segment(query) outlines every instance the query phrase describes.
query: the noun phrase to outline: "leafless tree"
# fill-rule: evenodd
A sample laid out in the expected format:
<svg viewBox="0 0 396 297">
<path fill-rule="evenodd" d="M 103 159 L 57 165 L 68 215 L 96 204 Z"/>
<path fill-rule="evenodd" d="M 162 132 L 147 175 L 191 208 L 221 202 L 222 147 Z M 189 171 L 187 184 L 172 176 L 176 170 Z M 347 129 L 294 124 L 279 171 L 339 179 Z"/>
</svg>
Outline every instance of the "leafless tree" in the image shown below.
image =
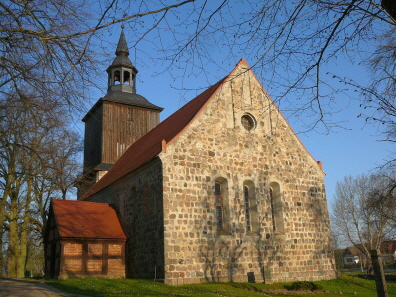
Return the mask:
<svg viewBox="0 0 396 297">
<path fill-rule="evenodd" d="M 369 58 L 366 63 L 370 79 L 369 85 L 362 85 L 349 78 L 345 78 L 337 77 L 347 85 L 351 87 L 357 92 L 362 95 L 363 101 L 361 105 L 363 112 L 357 116 L 365 118 L 366 122 L 372 125 L 379 125 L 384 136 L 382 140 L 394 143 L 396 140 L 396 80 L 396 28 L 395 26 L 377 37 L 380 43 L 376 49 Z M 394 170 L 396 160 L 392 157 L 383 167 L 387 170 Z"/>
<path fill-rule="evenodd" d="M 290 116 L 312 118 L 307 128 L 314 128 L 320 123 L 329 129 L 334 125 L 327 116 L 335 110 L 338 101 L 337 94 L 345 90 L 334 77 L 343 75 L 339 73 L 328 73 L 328 66 L 333 64 L 340 58 L 346 58 L 357 64 L 369 59 L 373 53 L 369 51 L 377 46 L 379 51 L 385 50 L 384 56 L 392 54 L 379 37 L 384 35 L 385 31 L 395 27 L 395 22 L 386 14 L 379 1 L 316 1 L 312 0 L 288 1 L 265 1 L 251 0 L 239 1 L 225 0 L 218 2 L 203 0 L 176 1 L 172 3 L 161 1 L 138 1 L 132 5 L 129 1 L 115 0 L 96 2 L 74 0 L 63 2 L 48 0 L 39 2 L 7 0 L 0 5 L 1 29 L 2 89 L 6 94 L 12 88 L 20 88 L 21 81 L 47 92 L 48 98 L 77 107 L 83 106 L 82 98 L 88 86 L 96 83 L 97 57 L 101 47 L 108 48 L 104 41 L 109 28 L 116 24 L 124 23 L 130 33 L 131 46 L 137 50 L 139 62 L 145 64 L 151 59 L 156 65 L 157 73 L 165 72 L 181 82 L 191 76 L 207 76 L 209 83 L 213 83 L 213 73 L 217 69 L 212 67 L 209 74 L 207 65 L 212 64 L 223 70 L 224 64 L 233 63 L 243 57 L 247 58 L 273 96 Z M 382 94 L 382 86 L 376 90 Z"/>
<path fill-rule="evenodd" d="M 23 277 L 27 258 L 28 245 L 33 233 L 38 233 L 40 238 L 46 218 L 47 208 L 50 197 L 64 197 L 66 190 L 72 186 L 69 177 L 78 163 L 74 159 L 79 147 L 75 133 L 70 133 L 64 115 L 58 111 L 56 104 L 32 93 L 26 94 L 21 99 L 17 93 L 12 96 L 7 96 L 7 101 L 0 107 L 0 115 L 2 119 L 0 123 L 0 191 L 1 196 L 0 207 L 0 237 L 7 231 L 7 258 L 8 276 L 13 277 Z M 0 249 L 6 243 L 2 239 Z"/>
<path fill-rule="evenodd" d="M 210 76 L 205 72 L 209 65 L 217 65 L 217 70 L 223 70 L 224 64 L 233 63 L 243 57 L 248 59 L 252 67 L 281 107 L 290 116 L 312 120 L 306 123 L 308 129 L 318 127 L 332 128 L 338 123 L 331 123 L 330 115 L 337 110 L 346 88 L 343 81 L 345 74 L 338 72 L 332 73 L 328 67 L 336 63 L 338 59 L 346 59 L 358 65 L 371 57 L 376 46 L 381 46 L 380 37 L 386 28 L 395 28 L 395 23 L 386 14 L 378 1 L 276 1 L 264 1 L 249 0 L 241 2 L 225 0 L 212 5 L 209 1 L 194 1 L 194 9 L 185 7 L 185 12 L 178 10 L 172 12 L 181 22 L 172 22 L 173 26 L 169 26 L 169 22 L 160 23 L 156 28 L 156 34 L 150 34 L 154 38 L 149 42 L 158 47 L 161 60 L 165 61 L 166 71 L 170 74 L 181 75 L 176 69 L 180 68 L 184 70 L 182 75 L 185 79 L 195 76 Z M 147 42 L 136 37 L 139 43 Z M 341 85 L 337 76 L 342 77 Z M 382 93 L 381 87 L 377 91 Z M 182 76 L 176 79 L 183 80 Z"/>
<path fill-rule="evenodd" d="M 381 174 L 381 179 L 383 180 L 381 188 L 373 188 L 369 194 L 368 203 L 368 207 L 377 210 L 379 214 L 388 220 L 388 224 L 396 231 L 396 205 L 395 201 L 396 193 L 396 180 L 395 175 L 391 173 L 386 172 Z"/>
<path fill-rule="evenodd" d="M 370 259 L 370 255 L 369 251 L 373 249 L 379 249 L 383 241 L 394 237 L 396 227 L 388 216 L 384 215 L 382 210 L 387 207 L 386 213 L 390 212 L 394 213 L 396 209 L 396 205 L 388 199 L 389 203 L 383 203 L 377 204 L 379 198 L 388 193 L 387 189 L 389 184 L 389 179 L 382 175 L 363 175 L 355 177 L 345 177 L 343 181 L 337 183 L 336 192 L 334 200 L 332 221 L 334 229 L 338 236 L 343 238 L 345 243 L 350 243 L 357 247 L 365 255 L 366 259 Z M 371 265 L 368 270 L 371 272 Z"/>
<path fill-rule="evenodd" d="M 7 0 L 0 3 L 0 96 L 23 92 L 27 88 L 32 89 L 43 97 L 68 109 L 77 110 L 83 110 L 87 107 L 85 99 L 89 88 L 97 86 L 98 69 L 101 65 L 100 60 L 99 43 L 91 40 L 100 41 L 100 37 L 95 35 L 97 31 L 118 23 L 152 14 L 166 13 L 169 9 L 176 8 L 194 0 L 186 1 L 172 5 L 159 5 L 153 7 L 153 11 L 147 10 L 141 13 L 134 13 L 129 1 L 81 1 L 74 0 L 64 1 L 45 0 L 41 1 L 23 1 Z M 128 11 L 132 15 L 127 15 Z"/>
</svg>

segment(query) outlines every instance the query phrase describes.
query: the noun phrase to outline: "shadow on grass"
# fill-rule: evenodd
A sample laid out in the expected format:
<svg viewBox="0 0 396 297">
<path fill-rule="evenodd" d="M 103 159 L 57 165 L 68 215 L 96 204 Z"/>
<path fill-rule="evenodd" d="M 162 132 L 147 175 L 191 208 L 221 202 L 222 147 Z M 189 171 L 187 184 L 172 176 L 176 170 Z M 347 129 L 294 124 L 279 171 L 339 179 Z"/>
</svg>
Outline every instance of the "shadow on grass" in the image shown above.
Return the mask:
<svg viewBox="0 0 396 297">
<path fill-rule="evenodd" d="M 353 277 L 357 277 L 362 279 L 371 280 L 375 280 L 374 276 L 373 275 L 361 274 L 359 275 L 353 275 Z M 389 275 L 385 275 L 385 278 L 387 282 L 389 282 L 396 283 L 396 274 L 390 274 L 392 275 L 387 274 Z"/>
<path fill-rule="evenodd" d="M 115 280 L 93 279 L 74 279 L 76 280 L 54 281 L 49 281 L 46 283 L 62 291 L 69 293 L 87 296 L 100 297 L 125 296 L 171 296 L 180 297 L 184 296 L 175 291 L 175 287 L 167 286 L 161 283 L 157 283 L 143 280 L 130 281 L 132 280 Z"/>
</svg>

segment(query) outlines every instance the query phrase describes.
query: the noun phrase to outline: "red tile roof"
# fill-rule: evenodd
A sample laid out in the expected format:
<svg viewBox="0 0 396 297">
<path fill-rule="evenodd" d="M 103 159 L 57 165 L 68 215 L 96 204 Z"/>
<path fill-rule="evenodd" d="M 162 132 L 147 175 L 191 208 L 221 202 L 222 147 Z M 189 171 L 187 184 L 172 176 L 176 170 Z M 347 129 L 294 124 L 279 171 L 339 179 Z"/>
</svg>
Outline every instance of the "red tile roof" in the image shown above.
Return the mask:
<svg viewBox="0 0 396 297">
<path fill-rule="evenodd" d="M 127 174 L 133 171 L 151 160 L 162 151 L 162 141 L 169 142 L 185 129 L 186 127 L 194 118 L 221 86 L 228 76 L 227 76 L 189 102 L 166 119 L 141 138 L 131 145 L 106 174 L 83 195 L 79 200 L 84 200 L 113 183 Z"/>
<path fill-rule="evenodd" d="M 115 210 L 112 204 L 81 201 L 66 200 L 56 199 L 52 199 L 52 203 L 53 213 L 61 238 L 80 238 L 89 239 L 93 238 L 98 239 L 115 239 L 126 240 L 127 238 L 120 223 L 119 219 Z"/>
<path fill-rule="evenodd" d="M 345 257 L 348 252 L 352 255 L 354 256 L 358 256 L 362 253 L 361 252 L 357 246 L 350 246 L 352 247 L 348 247 L 344 250 L 343 254 Z"/>
<path fill-rule="evenodd" d="M 385 241 L 381 243 L 381 252 L 385 254 L 385 253 L 392 254 L 396 253 L 396 240 L 391 240 L 393 241 Z"/>
</svg>

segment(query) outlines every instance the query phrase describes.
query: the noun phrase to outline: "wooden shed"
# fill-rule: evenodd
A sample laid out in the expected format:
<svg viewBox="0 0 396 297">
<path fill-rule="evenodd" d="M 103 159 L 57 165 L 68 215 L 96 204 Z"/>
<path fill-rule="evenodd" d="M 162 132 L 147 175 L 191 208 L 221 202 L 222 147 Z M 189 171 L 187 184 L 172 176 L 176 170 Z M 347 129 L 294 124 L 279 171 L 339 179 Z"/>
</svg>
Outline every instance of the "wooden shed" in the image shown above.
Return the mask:
<svg viewBox="0 0 396 297">
<path fill-rule="evenodd" d="M 48 221 L 46 228 L 44 240 L 45 244 L 45 276 L 48 278 L 63 279 L 79 277 L 124 278 L 125 278 L 125 243 L 127 238 L 114 208 L 112 204 L 80 201 L 53 199 L 50 206 Z"/>
</svg>

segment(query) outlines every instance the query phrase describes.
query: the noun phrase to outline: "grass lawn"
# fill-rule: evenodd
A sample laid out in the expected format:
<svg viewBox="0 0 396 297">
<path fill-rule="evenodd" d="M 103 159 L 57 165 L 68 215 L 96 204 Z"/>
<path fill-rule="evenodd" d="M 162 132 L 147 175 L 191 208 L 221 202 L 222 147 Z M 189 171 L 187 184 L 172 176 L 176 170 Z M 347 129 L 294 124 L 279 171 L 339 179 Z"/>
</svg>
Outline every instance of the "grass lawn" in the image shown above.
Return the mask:
<svg viewBox="0 0 396 297">
<path fill-rule="evenodd" d="M 232 297 L 255 296 L 314 296 L 299 292 L 287 291 L 284 286 L 289 284 L 282 284 L 278 283 L 269 285 L 268 284 L 236 283 L 211 283 L 177 286 L 169 286 L 161 283 L 145 280 L 139 280 L 125 279 L 119 280 L 97 279 L 70 279 L 60 281 L 52 280 L 45 282 L 48 284 L 63 291 L 70 293 L 101 297 L 110 296 L 176 296 L 234 296 Z M 315 292 L 315 297 L 319 294 L 327 297 L 340 296 L 339 292 L 342 292 L 342 296 L 376 297 L 375 282 L 371 280 L 362 279 L 356 276 L 350 276 L 343 274 L 338 279 L 327 281 L 319 281 L 314 283 L 324 287 L 320 290 Z M 389 297 L 396 297 L 396 282 L 388 282 L 388 289 Z"/>
</svg>

